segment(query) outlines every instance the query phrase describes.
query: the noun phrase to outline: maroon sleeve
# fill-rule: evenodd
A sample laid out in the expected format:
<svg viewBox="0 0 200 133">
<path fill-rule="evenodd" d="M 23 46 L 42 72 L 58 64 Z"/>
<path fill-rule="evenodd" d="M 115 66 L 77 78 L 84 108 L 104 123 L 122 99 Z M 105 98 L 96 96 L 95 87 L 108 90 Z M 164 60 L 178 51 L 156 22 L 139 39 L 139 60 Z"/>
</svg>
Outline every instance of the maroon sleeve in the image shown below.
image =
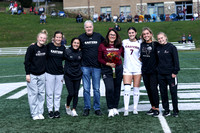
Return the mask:
<svg viewBox="0 0 200 133">
<path fill-rule="evenodd" d="M 102 64 L 106 65 L 107 62 L 105 61 L 104 54 L 104 50 L 103 49 L 104 45 L 102 44 L 101 43 L 98 49 L 98 61 Z"/>
<path fill-rule="evenodd" d="M 122 45 L 122 51 L 121 55 L 124 59 L 124 47 Z"/>
</svg>

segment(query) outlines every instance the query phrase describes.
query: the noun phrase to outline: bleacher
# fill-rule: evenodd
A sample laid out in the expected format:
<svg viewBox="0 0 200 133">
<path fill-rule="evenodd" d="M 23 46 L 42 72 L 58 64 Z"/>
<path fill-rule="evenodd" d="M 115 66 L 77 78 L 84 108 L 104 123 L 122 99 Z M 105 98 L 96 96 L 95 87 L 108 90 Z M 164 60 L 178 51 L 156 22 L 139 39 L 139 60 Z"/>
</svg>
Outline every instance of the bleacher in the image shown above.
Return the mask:
<svg viewBox="0 0 200 133">
<path fill-rule="evenodd" d="M 177 42 L 170 42 L 176 46 L 178 50 L 193 50 L 197 47 L 195 47 L 195 43 L 194 42 L 192 43 L 185 43 L 185 44 Z"/>
</svg>

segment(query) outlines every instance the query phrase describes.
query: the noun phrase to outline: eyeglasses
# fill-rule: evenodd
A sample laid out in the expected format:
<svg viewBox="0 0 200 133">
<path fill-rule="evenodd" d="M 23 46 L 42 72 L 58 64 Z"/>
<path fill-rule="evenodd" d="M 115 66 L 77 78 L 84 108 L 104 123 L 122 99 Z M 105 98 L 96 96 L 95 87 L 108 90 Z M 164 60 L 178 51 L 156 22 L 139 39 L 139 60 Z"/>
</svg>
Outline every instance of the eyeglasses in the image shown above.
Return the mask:
<svg viewBox="0 0 200 133">
<path fill-rule="evenodd" d="M 109 34 L 109 36 L 117 37 L 116 36 L 116 34 Z"/>
</svg>

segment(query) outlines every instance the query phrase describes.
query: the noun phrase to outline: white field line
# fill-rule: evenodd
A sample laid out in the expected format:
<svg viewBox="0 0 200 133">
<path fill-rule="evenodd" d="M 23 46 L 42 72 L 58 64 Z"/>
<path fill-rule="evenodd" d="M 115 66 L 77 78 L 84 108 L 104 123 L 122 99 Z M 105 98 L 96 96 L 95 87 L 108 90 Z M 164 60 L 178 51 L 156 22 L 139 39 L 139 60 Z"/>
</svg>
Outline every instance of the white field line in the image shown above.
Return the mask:
<svg viewBox="0 0 200 133">
<path fill-rule="evenodd" d="M 171 133 L 171 131 L 165 118 L 161 115 L 159 115 L 158 118 L 162 127 L 162 128 L 164 132 L 165 133 Z"/>
<path fill-rule="evenodd" d="M 26 93 L 27 95 L 27 88 L 24 89 L 13 95 L 7 98 L 8 99 L 17 99 L 25 95 Z"/>
<path fill-rule="evenodd" d="M 16 83 L 6 83 L 0 84 L 0 97 L 8 93 L 13 91 L 18 88 L 24 86 L 26 86 L 26 82 L 20 82 Z"/>
<path fill-rule="evenodd" d="M 5 78 L 16 77 L 20 77 L 24 76 L 25 78 L 25 75 L 7 75 L 5 76 L 0 76 L 0 78 Z"/>
</svg>

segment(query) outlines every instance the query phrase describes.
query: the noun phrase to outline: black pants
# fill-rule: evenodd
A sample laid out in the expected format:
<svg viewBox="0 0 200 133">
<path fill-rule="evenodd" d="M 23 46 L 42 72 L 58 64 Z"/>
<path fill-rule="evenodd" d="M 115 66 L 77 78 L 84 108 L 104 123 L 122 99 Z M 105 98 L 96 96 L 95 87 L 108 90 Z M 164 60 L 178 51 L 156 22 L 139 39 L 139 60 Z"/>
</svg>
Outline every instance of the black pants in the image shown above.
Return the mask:
<svg viewBox="0 0 200 133">
<path fill-rule="evenodd" d="M 118 106 L 120 98 L 121 89 L 121 85 L 123 74 L 123 66 L 121 65 L 117 66 L 116 65 L 115 72 L 116 78 L 113 78 L 113 71 L 111 67 L 105 66 L 102 68 L 102 72 L 103 80 L 105 85 L 106 91 L 106 97 L 107 105 L 108 109 L 118 108 Z"/>
<path fill-rule="evenodd" d="M 158 82 L 157 75 L 156 73 L 154 74 L 142 74 L 145 87 L 146 88 L 149 99 L 151 106 L 155 106 L 155 108 L 159 108 L 159 101 L 158 86 Z"/>
<path fill-rule="evenodd" d="M 178 107 L 177 91 L 177 78 L 172 78 L 170 73 L 170 75 L 162 75 L 158 74 L 158 79 L 160 90 L 162 100 L 162 104 L 163 108 L 167 111 L 169 111 L 169 107 L 168 92 L 167 86 L 169 85 L 170 92 L 171 94 L 173 109 L 174 112 L 179 112 Z"/>
<path fill-rule="evenodd" d="M 80 83 L 81 79 L 79 80 L 73 80 L 66 75 L 64 76 L 65 82 L 65 84 L 68 91 L 68 95 L 66 99 L 67 106 L 70 106 L 70 104 L 73 98 L 73 108 L 76 109 L 78 101 L 78 92 L 80 87 Z"/>
</svg>

